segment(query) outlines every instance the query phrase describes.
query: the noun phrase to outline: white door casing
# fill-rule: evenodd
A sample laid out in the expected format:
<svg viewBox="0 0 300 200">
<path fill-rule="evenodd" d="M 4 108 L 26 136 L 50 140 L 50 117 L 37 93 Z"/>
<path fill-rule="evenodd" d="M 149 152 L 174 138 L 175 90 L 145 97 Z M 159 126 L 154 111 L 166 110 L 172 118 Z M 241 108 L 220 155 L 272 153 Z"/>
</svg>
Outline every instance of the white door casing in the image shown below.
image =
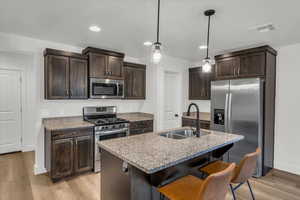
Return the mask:
<svg viewBox="0 0 300 200">
<path fill-rule="evenodd" d="M 180 119 L 179 115 L 180 109 L 180 90 L 179 83 L 180 85 L 179 78 L 179 73 L 167 72 L 165 72 L 164 75 L 164 129 L 167 129 L 180 127 Z"/>
<path fill-rule="evenodd" d="M 21 72 L 13 70 L 12 71 L 8 70 L 0 70 L 0 154 L 12 152 L 21 150 L 21 138 L 22 134 L 21 133 L 22 129 L 21 128 Z"/>
</svg>

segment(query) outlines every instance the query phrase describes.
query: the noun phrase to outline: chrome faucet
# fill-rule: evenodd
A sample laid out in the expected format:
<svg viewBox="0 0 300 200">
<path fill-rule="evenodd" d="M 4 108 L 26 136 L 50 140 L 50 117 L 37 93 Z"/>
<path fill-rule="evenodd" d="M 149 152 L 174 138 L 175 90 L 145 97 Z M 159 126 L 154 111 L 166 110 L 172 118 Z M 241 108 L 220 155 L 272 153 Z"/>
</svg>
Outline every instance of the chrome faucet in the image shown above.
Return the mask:
<svg viewBox="0 0 300 200">
<path fill-rule="evenodd" d="M 188 108 L 187 115 L 188 116 L 190 116 L 190 110 L 192 106 L 196 106 L 195 107 L 197 111 L 197 113 L 196 118 L 197 116 L 196 125 L 196 130 L 195 135 L 198 137 L 200 137 L 201 133 L 200 135 L 200 124 L 199 115 L 200 111 L 199 113 L 199 108 L 197 104 L 193 103 L 191 103 Z"/>
</svg>

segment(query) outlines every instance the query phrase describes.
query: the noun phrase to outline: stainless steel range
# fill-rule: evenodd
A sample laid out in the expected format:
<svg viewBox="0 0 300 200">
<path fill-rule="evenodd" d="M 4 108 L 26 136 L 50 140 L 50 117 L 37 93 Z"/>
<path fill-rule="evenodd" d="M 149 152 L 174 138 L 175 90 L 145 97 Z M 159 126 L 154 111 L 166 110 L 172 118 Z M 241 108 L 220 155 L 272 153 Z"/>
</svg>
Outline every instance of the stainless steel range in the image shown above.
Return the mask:
<svg viewBox="0 0 300 200">
<path fill-rule="evenodd" d="M 98 173 L 101 169 L 101 164 L 100 160 L 101 154 L 100 150 L 98 147 L 97 142 L 101 140 L 105 140 L 115 138 L 128 136 L 129 134 L 129 122 L 123 119 L 117 118 L 117 108 L 114 106 L 111 106 L 107 107 L 84 107 L 83 110 L 83 116 L 84 120 L 89 122 L 95 124 L 94 133 L 95 133 L 95 137 L 94 166 L 94 171 Z"/>
</svg>

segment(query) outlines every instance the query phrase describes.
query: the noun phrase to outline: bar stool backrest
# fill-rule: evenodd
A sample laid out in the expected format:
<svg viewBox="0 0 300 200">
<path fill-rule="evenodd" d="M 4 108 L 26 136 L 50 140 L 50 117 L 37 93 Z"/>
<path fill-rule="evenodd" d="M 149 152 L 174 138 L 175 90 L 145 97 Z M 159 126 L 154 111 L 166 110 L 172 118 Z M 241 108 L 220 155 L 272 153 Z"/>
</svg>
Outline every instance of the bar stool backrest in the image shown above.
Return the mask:
<svg viewBox="0 0 300 200">
<path fill-rule="evenodd" d="M 236 166 L 237 165 L 233 163 L 224 170 L 220 172 L 212 174 L 208 177 L 205 180 L 199 192 L 199 197 L 201 198 L 196 198 L 194 199 L 205 200 L 225 200 L 227 192 L 228 192 L 228 185 L 229 185 L 233 175 L 234 170 Z"/>
<path fill-rule="evenodd" d="M 254 173 L 257 166 L 257 159 L 258 157 L 261 153 L 261 149 L 259 148 L 257 148 L 255 152 L 245 155 L 243 159 L 240 163 L 235 171 L 235 174 L 232 180 L 233 183 L 243 183 L 247 181 L 248 179 L 252 177 Z"/>
</svg>

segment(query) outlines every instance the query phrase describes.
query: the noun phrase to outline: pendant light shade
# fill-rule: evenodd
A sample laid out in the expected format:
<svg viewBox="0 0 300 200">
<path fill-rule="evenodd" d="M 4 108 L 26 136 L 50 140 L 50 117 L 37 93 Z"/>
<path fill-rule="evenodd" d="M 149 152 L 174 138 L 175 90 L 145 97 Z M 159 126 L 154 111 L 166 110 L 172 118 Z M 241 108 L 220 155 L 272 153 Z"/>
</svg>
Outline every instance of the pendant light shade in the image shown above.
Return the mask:
<svg viewBox="0 0 300 200">
<path fill-rule="evenodd" d="M 162 56 L 161 49 L 161 44 L 159 43 L 155 43 L 153 46 L 152 60 L 154 64 L 158 64 L 161 60 Z"/>
<path fill-rule="evenodd" d="M 158 0 L 158 4 L 157 21 L 157 39 L 155 43 L 153 44 L 152 57 L 152 61 L 154 64 L 158 64 L 161 60 L 162 58 L 161 45 L 162 45 L 159 41 L 160 22 L 160 0 Z"/>
<path fill-rule="evenodd" d="M 212 61 L 209 56 L 209 50 L 210 34 L 210 22 L 211 16 L 215 14 L 215 10 L 209 9 L 211 10 L 206 10 L 204 13 L 204 15 L 208 17 L 208 23 L 207 40 L 207 46 L 206 57 L 207 58 L 203 59 L 202 71 L 206 73 L 207 73 L 211 72 L 212 68 Z"/>
<path fill-rule="evenodd" d="M 212 61 L 209 59 L 205 59 L 203 60 L 202 71 L 206 73 L 207 73 L 211 72 L 212 68 Z"/>
</svg>

